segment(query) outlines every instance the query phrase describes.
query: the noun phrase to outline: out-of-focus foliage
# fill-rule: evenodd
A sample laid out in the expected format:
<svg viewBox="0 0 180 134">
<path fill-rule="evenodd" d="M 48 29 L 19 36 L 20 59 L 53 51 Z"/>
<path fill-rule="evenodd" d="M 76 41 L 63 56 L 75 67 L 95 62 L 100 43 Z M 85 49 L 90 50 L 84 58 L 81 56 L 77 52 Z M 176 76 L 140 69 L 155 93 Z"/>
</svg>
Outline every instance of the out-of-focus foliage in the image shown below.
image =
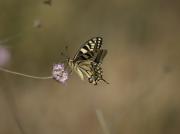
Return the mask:
<svg viewBox="0 0 180 134">
<path fill-rule="evenodd" d="M 69 47 L 70 56 L 73 56 L 82 43 L 92 37 L 101 35 L 104 39 L 104 48 L 108 48 L 108 54 L 103 63 L 104 78 L 111 83 L 108 85 L 101 83 L 97 86 L 93 86 L 86 81 L 81 81 L 74 73 L 69 79 L 66 85 L 62 85 L 55 81 L 51 80 L 35 80 L 16 76 L 0 72 L 0 133 L 5 134 L 74 134 L 101 134 L 104 132 L 96 115 L 96 109 L 100 109 L 103 113 L 104 117 L 109 133 L 114 134 L 179 134 L 180 130 L 180 95 L 179 91 L 180 87 L 180 37 L 180 7 L 179 9 L 180 2 L 176 0 L 172 1 L 168 0 L 113 0 L 109 1 L 97 0 L 52 0 L 51 6 L 44 4 L 43 0 L 0 0 L 0 42 L 5 40 L 4 47 L 8 48 L 11 53 L 11 59 L 9 63 L 6 67 L 11 70 L 39 76 L 47 76 L 51 74 L 53 64 L 58 63 L 64 60 L 60 53 L 64 51 L 65 46 Z"/>
</svg>

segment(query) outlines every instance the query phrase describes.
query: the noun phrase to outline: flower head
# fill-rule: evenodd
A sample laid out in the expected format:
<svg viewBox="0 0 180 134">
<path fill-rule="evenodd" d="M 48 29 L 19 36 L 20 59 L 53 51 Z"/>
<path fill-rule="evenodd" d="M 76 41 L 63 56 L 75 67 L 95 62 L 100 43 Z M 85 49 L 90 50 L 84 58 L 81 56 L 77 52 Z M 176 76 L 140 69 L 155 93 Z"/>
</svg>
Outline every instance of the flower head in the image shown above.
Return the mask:
<svg viewBox="0 0 180 134">
<path fill-rule="evenodd" d="M 68 73 L 65 69 L 64 64 L 55 64 L 53 67 L 52 75 L 53 79 L 54 79 L 59 82 L 64 83 L 67 81 L 68 77 Z"/>
</svg>

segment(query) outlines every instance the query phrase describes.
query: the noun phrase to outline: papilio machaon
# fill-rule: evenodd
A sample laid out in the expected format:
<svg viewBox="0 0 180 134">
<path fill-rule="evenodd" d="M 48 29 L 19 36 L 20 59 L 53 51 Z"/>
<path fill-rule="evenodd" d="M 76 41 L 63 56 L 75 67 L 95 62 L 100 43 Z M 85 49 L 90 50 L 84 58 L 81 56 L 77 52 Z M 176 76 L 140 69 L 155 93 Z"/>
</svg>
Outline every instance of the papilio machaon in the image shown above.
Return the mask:
<svg viewBox="0 0 180 134">
<path fill-rule="evenodd" d="M 103 39 L 100 37 L 94 37 L 84 43 L 79 49 L 75 55 L 73 59 L 68 58 L 68 64 L 72 70 L 76 72 L 80 77 L 83 81 L 85 76 L 88 78 L 89 83 L 93 83 L 95 86 L 101 80 L 108 84 L 108 83 L 103 77 L 103 71 L 101 67 L 102 62 L 107 53 L 107 50 L 105 49 L 101 49 L 101 47 L 103 43 Z"/>
</svg>

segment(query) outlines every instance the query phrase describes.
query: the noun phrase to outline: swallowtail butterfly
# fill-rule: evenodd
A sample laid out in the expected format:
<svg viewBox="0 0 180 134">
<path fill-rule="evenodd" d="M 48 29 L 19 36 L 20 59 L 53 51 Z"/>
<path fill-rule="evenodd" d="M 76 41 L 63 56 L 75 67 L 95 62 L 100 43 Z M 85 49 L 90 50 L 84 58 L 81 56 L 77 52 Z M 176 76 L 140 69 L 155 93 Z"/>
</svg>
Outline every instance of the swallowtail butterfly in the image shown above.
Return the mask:
<svg viewBox="0 0 180 134">
<path fill-rule="evenodd" d="M 88 79 L 89 83 L 94 83 L 92 84 L 97 85 L 100 80 L 101 82 L 101 80 L 108 84 L 109 84 L 103 77 L 103 71 L 101 67 L 102 62 L 107 53 L 107 50 L 105 49 L 101 49 L 101 47 L 103 43 L 103 39 L 100 37 L 94 37 L 84 43 L 79 49 L 75 55 L 73 59 L 68 58 L 68 63 L 69 67 L 79 75 L 83 81 L 86 76 Z"/>
</svg>

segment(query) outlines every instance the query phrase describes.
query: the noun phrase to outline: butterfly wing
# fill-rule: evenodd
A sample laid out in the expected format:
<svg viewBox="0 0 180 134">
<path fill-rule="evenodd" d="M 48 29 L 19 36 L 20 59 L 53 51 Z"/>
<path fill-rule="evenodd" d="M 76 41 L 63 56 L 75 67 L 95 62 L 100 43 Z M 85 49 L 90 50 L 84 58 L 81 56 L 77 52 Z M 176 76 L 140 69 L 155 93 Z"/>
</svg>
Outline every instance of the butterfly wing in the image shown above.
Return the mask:
<svg viewBox="0 0 180 134">
<path fill-rule="evenodd" d="M 100 49 L 102 45 L 103 41 L 104 40 L 100 37 L 96 37 L 92 38 L 83 44 L 79 49 L 73 59 L 74 62 L 85 60 L 91 60 L 89 59 L 94 60 L 96 58 L 97 54 L 97 53 Z"/>
<path fill-rule="evenodd" d="M 93 76 L 92 62 L 94 61 L 90 60 L 85 60 L 87 61 L 84 60 L 80 62 L 78 68 L 81 72 L 80 75 L 81 73 L 84 74 L 83 77 L 84 79 L 84 75 L 89 78 L 91 77 L 92 74 Z M 82 80 L 82 75 L 81 78 Z"/>
</svg>

